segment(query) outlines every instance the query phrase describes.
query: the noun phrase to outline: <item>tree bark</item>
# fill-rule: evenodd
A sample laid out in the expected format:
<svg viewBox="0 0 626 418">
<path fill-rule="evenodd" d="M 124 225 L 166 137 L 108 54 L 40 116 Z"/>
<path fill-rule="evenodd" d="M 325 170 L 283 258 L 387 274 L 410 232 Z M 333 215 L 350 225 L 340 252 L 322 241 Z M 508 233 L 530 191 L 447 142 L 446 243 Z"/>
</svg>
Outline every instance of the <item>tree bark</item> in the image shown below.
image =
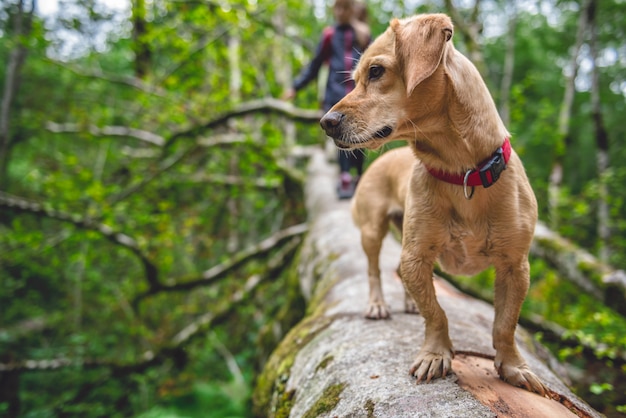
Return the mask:
<svg viewBox="0 0 626 418">
<path fill-rule="evenodd" d="M 410 363 L 423 340 L 423 318 L 418 315 L 404 313 L 404 292 L 401 283 L 393 277 L 400 255 L 400 245 L 389 236 L 384 243 L 381 255 L 384 291 L 393 316 L 389 321 L 370 321 L 363 318 L 368 299 L 367 262 L 360 245 L 360 235 L 350 218 L 349 202 L 337 201 L 333 191 L 336 167 L 330 165 L 321 150 L 313 155 L 309 168 L 306 197 L 310 228 L 300 256 L 299 275 L 303 292 L 308 299 L 308 315 L 285 338 L 271 356 L 258 380 L 254 396 L 255 415 L 266 417 L 338 416 L 397 417 L 441 417 L 448 416 L 481 417 L 543 416 L 558 417 L 574 416 L 599 417 L 598 413 L 573 394 L 538 357 L 546 353 L 519 327 L 516 336 L 521 351 L 530 366 L 551 390 L 549 400 L 500 381 L 492 364 L 494 352 L 491 343 L 492 307 L 462 294 L 440 278 L 435 278 L 438 298 L 448 317 L 451 334 L 457 353 L 453 366 L 455 373 L 427 384 L 417 384 L 408 374 Z"/>
</svg>

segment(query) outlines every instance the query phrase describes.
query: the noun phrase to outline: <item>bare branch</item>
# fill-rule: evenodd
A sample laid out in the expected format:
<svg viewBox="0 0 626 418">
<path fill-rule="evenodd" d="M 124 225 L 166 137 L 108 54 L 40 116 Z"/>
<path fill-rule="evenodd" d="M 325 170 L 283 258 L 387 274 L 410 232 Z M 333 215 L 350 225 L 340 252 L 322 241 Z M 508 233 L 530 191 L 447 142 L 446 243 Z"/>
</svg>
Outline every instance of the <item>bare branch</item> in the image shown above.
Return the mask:
<svg viewBox="0 0 626 418">
<path fill-rule="evenodd" d="M 139 247 L 135 239 L 104 224 L 99 223 L 93 220 L 74 213 L 69 213 L 48 208 L 37 202 L 30 201 L 20 197 L 10 195 L 0 191 L 0 207 L 6 207 L 14 210 L 31 213 L 69 223 L 79 228 L 98 232 L 110 241 L 127 249 L 139 258 L 144 268 L 147 282 L 151 288 L 160 286 L 158 279 L 158 271 L 156 267 L 148 258 Z"/>
<path fill-rule="evenodd" d="M 168 92 L 160 87 L 147 83 L 138 78 L 104 73 L 103 71 L 96 69 L 85 70 L 64 63 L 56 60 L 48 59 L 48 62 L 64 68 L 80 76 L 84 77 L 101 79 L 101 80 L 132 87 L 143 92 L 160 97 L 168 97 Z"/>
<path fill-rule="evenodd" d="M 151 132 L 139 129 L 123 126 L 108 126 L 98 127 L 94 125 L 88 125 L 87 132 L 94 136 L 120 136 L 133 138 L 158 146 L 163 146 L 165 142 L 164 138 Z M 81 133 L 85 131 L 79 124 L 71 123 L 64 123 L 62 124 L 50 121 L 46 123 L 46 129 L 54 133 Z"/>
<path fill-rule="evenodd" d="M 204 132 L 223 125 L 231 119 L 254 113 L 275 113 L 282 114 L 297 121 L 318 123 L 324 113 L 320 110 L 295 108 L 291 103 L 273 98 L 265 98 L 242 103 L 230 110 L 203 124 L 192 127 L 175 133 L 168 138 L 166 142 L 166 147 L 172 145 L 175 141 L 184 137 L 198 137 Z"/>
<path fill-rule="evenodd" d="M 208 175 L 204 173 L 198 173 L 187 178 L 192 182 L 199 183 L 207 183 L 231 186 L 253 186 L 264 189 L 275 189 L 279 187 L 281 182 L 276 179 L 270 180 L 259 178 L 246 178 L 234 175 L 222 175 L 218 174 Z"/>
<path fill-rule="evenodd" d="M 80 367 L 84 369 L 97 368 L 111 368 L 114 375 L 118 376 L 135 372 L 139 372 L 153 365 L 161 362 L 201 333 L 207 330 L 213 322 L 231 312 L 236 308 L 237 304 L 247 299 L 250 294 L 262 281 L 261 276 L 255 275 L 248 279 L 242 291 L 234 293 L 223 310 L 216 312 L 208 312 L 202 315 L 185 327 L 173 337 L 170 343 L 160 347 L 157 351 L 150 350 L 146 351 L 134 362 L 126 364 L 107 359 L 81 359 L 61 358 L 37 360 L 27 360 L 10 363 L 0 363 L 0 372 L 13 371 L 27 372 L 32 371 L 53 371 L 68 367 Z"/>
<path fill-rule="evenodd" d="M 235 292 L 223 302 L 223 307 L 200 316 L 183 328 L 173 336 L 170 342 L 155 350 L 147 350 L 134 362 L 123 364 L 111 360 L 95 359 L 79 359 L 61 358 L 37 360 L 27 360 L 9 363 L 0 363 L 0 372 L 15 371 L 23 372 L 32 371 L 52 371 L 68 367 L 97 368 L 110 368 L 114 376 L 119 376 L 144 370 L 153 365 L 158 364 L 175 353 L 198 336 L 202 335 L 225 318 L 229 317 L 239 304 L 249 299 L 257 287 L 263 282 L 274 279 L 276 269 L 286 265 L 286 259 L 292 254 L 301 242 L 301 237 L 294 236 L 286 245 L 269 260 L 267 264 L 269 268 L 266 275 L 254 275 L 248 278 L 239 291 Z"/>
<path fill-rule="evenodd" d="M 278 232 L 262 241 L 236 254 L 226 262 L 217 265 L 205 271 L 198 276 L 178 278 L 179 279 L 168 280 L 168 283 L 157 286 L 153 286 L 146 292 L 137 296 L 135 304 L 146 297 L 160 292 L 179 291 L 189 290 L 201 286 L 211 284 L 225 277 L 234 270 L 250 260 L 264 255 L 278 246 L 283 242 L 290 238 L 304 234 L 308 229 L 308 225 L 304 223 L 291 226 Z"/>
</svg>

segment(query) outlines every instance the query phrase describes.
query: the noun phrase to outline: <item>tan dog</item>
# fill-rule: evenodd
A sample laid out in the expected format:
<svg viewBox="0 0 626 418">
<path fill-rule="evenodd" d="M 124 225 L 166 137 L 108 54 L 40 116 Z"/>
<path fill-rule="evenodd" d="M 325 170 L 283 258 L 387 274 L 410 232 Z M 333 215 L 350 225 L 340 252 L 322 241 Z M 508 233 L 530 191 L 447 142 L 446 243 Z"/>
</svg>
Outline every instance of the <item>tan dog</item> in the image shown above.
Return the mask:
<svg viewBox="0 0 626 418">
<path fill-rule="evenodd" d="M 382 242 L 389 230 L 390 222 L 402 233 L 402 227 L 408 184 L 414 164 L 420 164 L 409 147 L 401 147 L 389 151 L 378 157 L 368 168 L 360 179 L 351 203 L 352 218 L 361 231 L 361 243 L 368 260 L 369 298 L 368 306 L 365 316 L 370 319 L 386 319 L 390 317 L 390 313 L 384 300 L 380 277 L 379 258 Z M 410 294 L 405 293 L 405 311 L 411 313 L 417 313 L 417 308 Z M 400 267 L 397 274 L 400 275 Z"/>
<path fill-rule="evenodd" d="M 354 74 L 356 88 L 322 117 L 321 125 L 341 149 L 375 148 L 393 139 L 405 139 L 423 164 L 414 166 L 408 190 L 403 228 L 401 276 L 406 288 L 415 300 L 425 322 L 425 340 L 409 372 L 420 381 L 445 376 L 450 369 L 454 352 L 448 332 L 447 318 L 436 298 L 432 277 L 434 263 L 438 260 L 443 268 L 453 274 L 474 274 L 494 264 L 496 274 L 494 304 L 493 345 L 496 351 L 495 366 L 502 380 L 544 395 L 546 388 L 526 364 L 516 346 L 514 335 L 521 307 L 529 286 L 528 254 L 537 217 L 537 204 L 520 159 L 510 147 L 509 136 L 485 84 L 473 64 L 455 49 L 451 41 L 454 26 L 447 15 L 433 14 L 392 21 L 390 26 L 364 53 Z"/>
</svg>

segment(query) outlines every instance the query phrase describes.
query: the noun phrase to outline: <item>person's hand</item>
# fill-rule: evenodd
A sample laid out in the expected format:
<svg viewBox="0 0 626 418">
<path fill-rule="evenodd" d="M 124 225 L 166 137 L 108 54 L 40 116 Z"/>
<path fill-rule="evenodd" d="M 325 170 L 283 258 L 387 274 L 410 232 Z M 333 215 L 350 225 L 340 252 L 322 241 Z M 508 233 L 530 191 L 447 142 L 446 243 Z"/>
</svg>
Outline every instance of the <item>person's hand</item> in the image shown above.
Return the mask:
<svg viewBox="0 0 626 418">
<path fill-rule="evenodd" d="M 296 93 L 295 89 L 291 88 L 287 90 L 286 90 L 281 97 L 282 100 L 291 100 L 295 97 Z"/>
</svg>

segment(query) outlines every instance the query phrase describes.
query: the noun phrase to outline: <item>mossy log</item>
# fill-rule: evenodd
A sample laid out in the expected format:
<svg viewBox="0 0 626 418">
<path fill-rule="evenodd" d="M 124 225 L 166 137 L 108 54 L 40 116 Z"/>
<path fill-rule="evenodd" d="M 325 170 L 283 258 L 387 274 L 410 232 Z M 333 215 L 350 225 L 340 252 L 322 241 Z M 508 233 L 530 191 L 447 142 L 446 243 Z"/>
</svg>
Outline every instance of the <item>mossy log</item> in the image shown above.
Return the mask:
<svg viewBox="0 0 626 418">
<path fill-rule="evenodd" d="M 560 276 L 576 284 L 586 292 L 621 314 L 626 316 L 626 272 L 614 269 L 583 249 L 552 231 L 540 221 L 536 226 L 531 253 L 534 256 L 542 258 L 558 270 Z"/>
<path fill-rule="evenodd" d="M 359 232 L 350 219 L 349 202 L 337 201 L 334 193 L 336 172 L 320 152 L 313 155 L 310 163 L 306 195 L 310 228 L 300 256 L 300 277 L 302 290 L 309 302 L 306 317 L 290 331 L 271 356 L 258 380 L 254 395 L 255 414 L 260 417 L 535 417 L 601 416 L 583 401 L 575 396 L 543 360 L 549 357 L 546 350 L 537 344 L 519 327 L 516 337 L 521 350 L 529 365 L 551 390 L 549 399 L 506 384 L 499 379 L 493 365 L 494 350 L 491 345 L 492 306 L 464 295 L 440 278 L 435 279 L 439 301 L 448 315 L 451 336 L 456 350 L 452 375 L 427 383 L 417 384 L 407 371 L 423 340 L 423 318 L 418 315 L 404 313 L 403 284 L 393 275 L 400 256 L 400 245 L 390 237 L 384 242 L 381 257 L 384 292 L 392 313 L 391 320 L 372 321 L 364 318 L 368 292 L 365 256 L 360 245 Z"/>
</svg>

